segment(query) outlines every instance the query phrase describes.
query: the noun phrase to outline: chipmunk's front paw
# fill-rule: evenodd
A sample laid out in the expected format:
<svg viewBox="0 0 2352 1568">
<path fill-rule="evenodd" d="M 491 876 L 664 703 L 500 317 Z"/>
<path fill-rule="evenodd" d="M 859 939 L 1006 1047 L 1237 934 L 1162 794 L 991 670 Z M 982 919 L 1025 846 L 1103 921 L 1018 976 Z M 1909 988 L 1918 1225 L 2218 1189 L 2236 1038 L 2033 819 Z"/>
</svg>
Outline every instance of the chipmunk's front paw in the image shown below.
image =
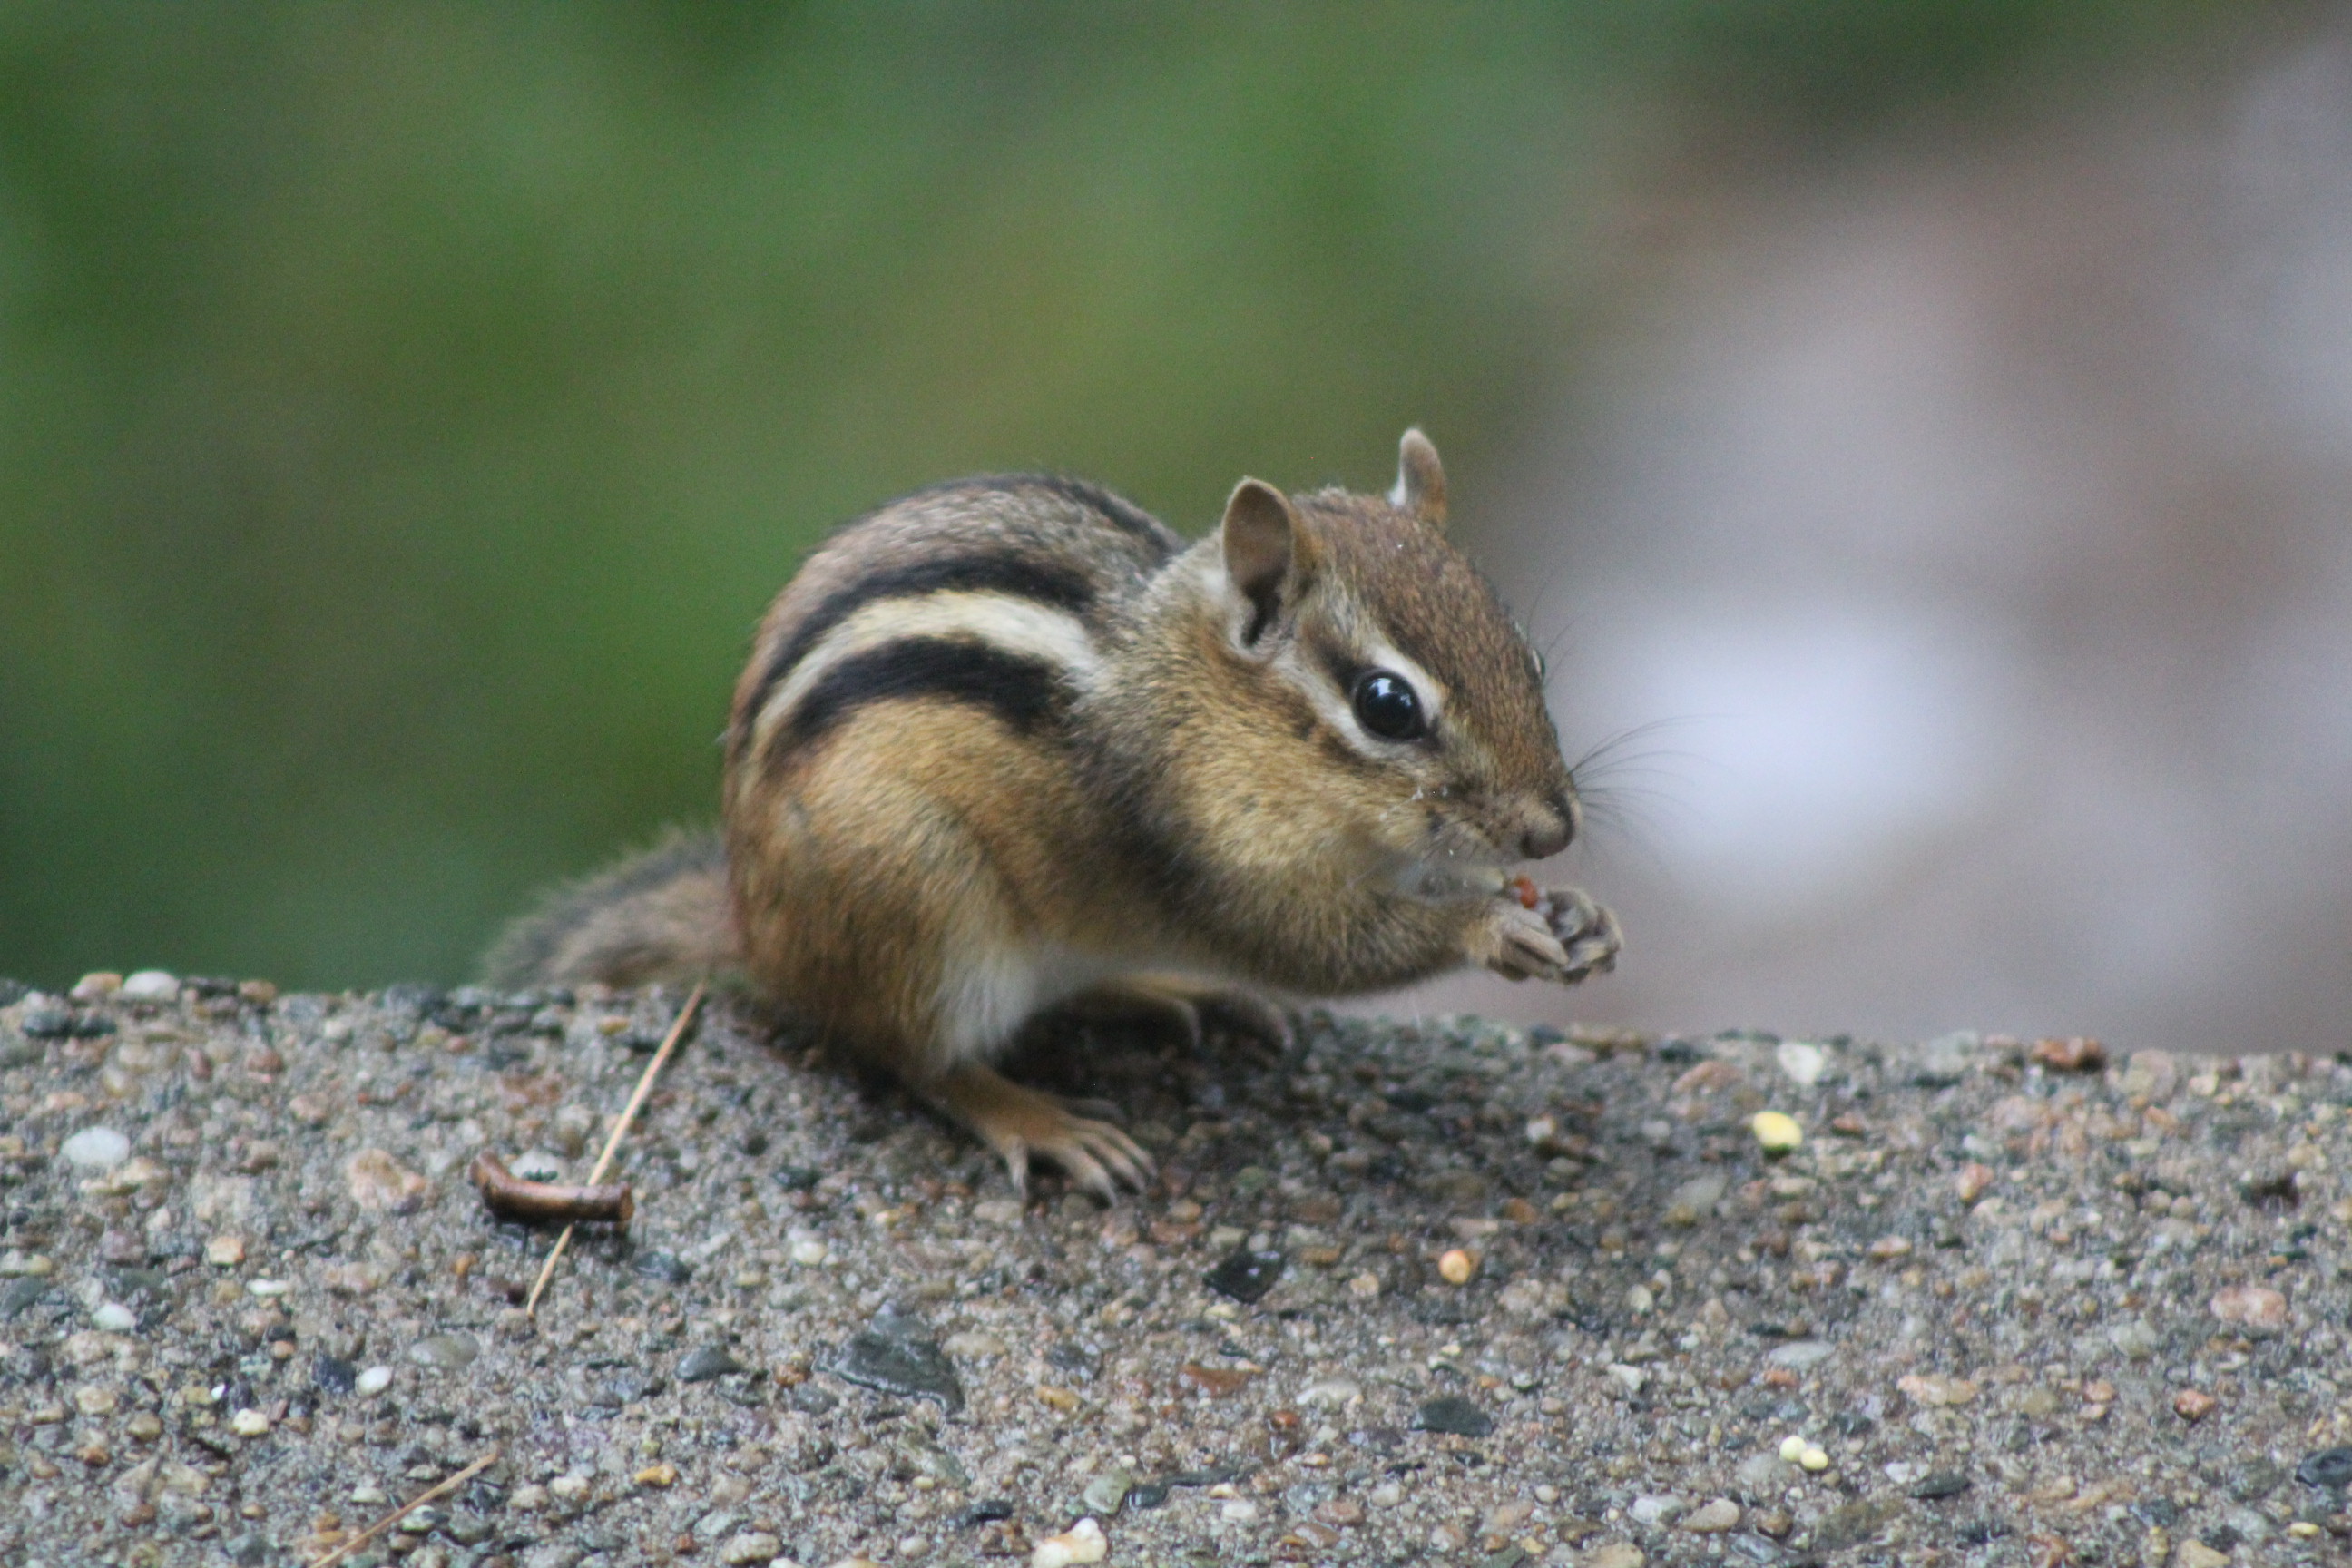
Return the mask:
<svg viewBox="0 0 2352 1568">
<path fill-rule="evenodd" d="M 1471 958 L 1511 980 L 1538 978 L 1574 984 L 1591 974 L 1611 970 L 1622 942 L 1615 916 L 1578 889 L 1538 889 L 1524 879 L 1489 905 L 1471 943 Z"/>
</svg>

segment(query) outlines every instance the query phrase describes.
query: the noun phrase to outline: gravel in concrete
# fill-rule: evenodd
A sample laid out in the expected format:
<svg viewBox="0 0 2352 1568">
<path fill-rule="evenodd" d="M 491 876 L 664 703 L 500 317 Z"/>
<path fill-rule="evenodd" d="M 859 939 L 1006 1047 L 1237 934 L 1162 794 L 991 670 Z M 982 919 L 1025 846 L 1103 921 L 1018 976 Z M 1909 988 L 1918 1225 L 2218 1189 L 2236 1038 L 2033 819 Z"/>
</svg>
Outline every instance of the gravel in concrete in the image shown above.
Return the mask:
<svg viewBox="0 0 2352 1568">
<path fill-rule="evenodd" d="M 1025 1205 L 971 1141 L 733 1005 L 715 1006 L 669 1069 L 618 1163 L 637 1201 L 627 1235 L 584 1226 L 533 1321 L 517 1306 L 553 1235 L 493 1220 L 464 1177 L 476 1152 L 576 1181 L 673 1014 L 676 994 L 498 995 L 403 986 L 379 995 L 314 996 L 152 974 L 0 1009 L 0 1560 L 21 1563 L 306 1563 L 495 1447 L 497 1462 L 350 1560 L 544 1568 L 644 1563 L 2198 1563 L 2336 1561 L 2350 1525 L 2352 1410 L 2340 1394 L 2352 1065 L 2285 1057 L 2198 1060 L 1964 1037 L 1903 1047 L 1836 1039 L 1564 1037 L 1466 1019 L 1382 1024 L 1306 1015 L 1290 1050 L 1218 1037 L 1202 1050 L 1096 1024 L 1055 1032 L 1023 1070 L 1034 1080 L 1118 1102 L 1162 1164 L 1157 1190 L 1108 1211 L 1046 1181 Z"/>
</svg>

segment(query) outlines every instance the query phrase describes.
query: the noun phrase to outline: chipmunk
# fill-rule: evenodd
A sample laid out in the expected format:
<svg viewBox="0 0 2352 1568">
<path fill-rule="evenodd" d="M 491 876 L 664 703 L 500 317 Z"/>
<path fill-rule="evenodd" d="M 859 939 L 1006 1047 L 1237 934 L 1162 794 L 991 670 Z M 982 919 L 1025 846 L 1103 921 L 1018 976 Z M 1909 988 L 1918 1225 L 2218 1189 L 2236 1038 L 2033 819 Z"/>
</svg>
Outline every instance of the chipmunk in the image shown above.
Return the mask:
<svg viewBox="0 0 2352 1568">
<path fill-rule="evenodd" d="M 1192 546 L 1132 503 L 1091 484 L 1045 476 L 950 481 L 887 504 L 835 532 L 778 595 L 759 627 L 725 736 L 722 836 L 680 837 L 554 899 L 508 933 L 488 965 L 501 985 L 599 980 L 625 984 L 736 968 L 767 998 L 925 1096 L 985 1140 L 1023 1189 L 1034 1155 L 1105 1197 L 1149 1180 L 1150 1157 L 1120 1129 L 1001 1076 L 990 1064 L 1040 1012 L 1074 1000 L 1142 999 L 1196 1026 L 1200 1005 L 1237 1001 L 1277 1034 L 1282 1016 L 1248 988 L 1327 997 L 1388 989 L 1467 964 L 1570 984 L 1612 966 L 1621 941 L 1615 920 L 1579 891 L 1542 892 L 1505 868 L 1558 853 L 1578 831 L 1580 801 L 1544 701 L 1541 664 L 1484 579 L 1445 539 L 1445 479 L 1435 447 L 1416 428 L 1402 437 L 1398 480 L 1385 498 L 1330 489 L 1294 497 L 1255 479 L 1234 489 L 1218 530 Z"/>
</svg>

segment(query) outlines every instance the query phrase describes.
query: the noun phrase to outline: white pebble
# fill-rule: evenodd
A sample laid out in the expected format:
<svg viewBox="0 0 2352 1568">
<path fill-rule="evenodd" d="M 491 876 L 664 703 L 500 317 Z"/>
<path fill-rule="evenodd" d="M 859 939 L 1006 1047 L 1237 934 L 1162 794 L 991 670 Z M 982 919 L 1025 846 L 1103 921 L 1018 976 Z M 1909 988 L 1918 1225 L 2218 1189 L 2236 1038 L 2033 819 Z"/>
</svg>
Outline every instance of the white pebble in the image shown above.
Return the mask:
<svg viewBox="0 0 2352 1568">
<path fill-rule="evenodd" d="M 64 1141 L 59 1152 L 68 1163 L 79 1168 L 103 1171 L 118 1166 L 130 1155 L 131 1144 L 129 1139 L 120 1131 L 105 1127 L 92 1127 L 85 1129 Z"/>
<path fill-rule="evenodd" d="M 102 1331 L 118 1333 L 129 1333 L 137 1327 L 136 1316 L 128 1307 L 121 1303 L 109 1301 L 102 1304 L 91 1314 L 93 1326 Z"/>
<path fill-rule="evenodd" d="M 377 1364 L 362 1371 L 355 1380 L 355 1391 L 363 1396 L 373 1396 L 380 1394 L 389 1387 L 393 1377 L 392 1368 Z"/>
<path fill-rule="evenodd" d="M 812 1237 L 794 1241 L 791 1247 L 789 1256 L 793 1264 L 803 1267 L 815 1267 L 823 1265 L 829 1258 L 829 1248 L 824 1241 Z"/>
<path fill-rule="evenodd" d="M 1785 1075 L 1800 1087 L 1812 1087 L 1821 1077 L 1827 1064 L 1826 1055 L 1820 1047 L 1810 1043 L 1790 1041 L 1780 1044 L 1775 1052 L 1778 1065 Z"/>
<path fill-rule="evenodd" d="M 268 1415 L 257 1409 L 246 1408 L 236 1412 L 232 1416 L 229 1424 L 232 1431 L 240 1436 L 254 1437 L 265 1435 L 271 1429 Z"/>
<path fill-rule="evenodd" d="M 167 1003 L 177 1001 L 181 984 L 175 976 L 165 971 L 151 969 L 133 973 L 123 981 L 118 994 L 123 1000 L 135 1002 Z"/>
<path fill-rule="evenodd" d="M 265 1279 L 257 1279 L 248 1282 L 247 1289 L 255 1297 L 267 1299 L 283 1296 L 289 1293 L 290 1287 L 287 1281 Z"/>
</svg>

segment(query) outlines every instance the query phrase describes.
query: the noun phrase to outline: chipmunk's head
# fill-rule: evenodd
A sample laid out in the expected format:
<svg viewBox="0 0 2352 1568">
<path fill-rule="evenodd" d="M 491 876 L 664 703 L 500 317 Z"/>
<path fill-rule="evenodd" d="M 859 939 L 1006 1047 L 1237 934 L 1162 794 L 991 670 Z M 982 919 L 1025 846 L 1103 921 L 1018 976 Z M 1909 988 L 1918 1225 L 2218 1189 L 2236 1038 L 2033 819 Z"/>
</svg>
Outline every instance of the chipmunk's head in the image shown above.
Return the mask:
<svg viewBox="0 0 2352 1568">
<path fill-rule="evenodd" d="M 1445 480 L 1434 446 L 1416 428 L 1403 436 L 1397 484 L 1384 498 L 1330 489 L 1294 498 L 1260 480 L 1244 480 L 1232 494 L 1218 535 L 1225 654 L 1286 757 L 1269 760 L 1300 788 L 1284 796 L 1298 813 L 1322 815 L 1324 828 L 1374 852 L 1398 888 L 1434 898 L 1495 889 L 1505 864 L 1547 857 L 1568 846 L 1579 822 L 1576 792 L 1544 700 L 1542 665 L 1488 584 L 1445 539 Z"/>
</svg>

